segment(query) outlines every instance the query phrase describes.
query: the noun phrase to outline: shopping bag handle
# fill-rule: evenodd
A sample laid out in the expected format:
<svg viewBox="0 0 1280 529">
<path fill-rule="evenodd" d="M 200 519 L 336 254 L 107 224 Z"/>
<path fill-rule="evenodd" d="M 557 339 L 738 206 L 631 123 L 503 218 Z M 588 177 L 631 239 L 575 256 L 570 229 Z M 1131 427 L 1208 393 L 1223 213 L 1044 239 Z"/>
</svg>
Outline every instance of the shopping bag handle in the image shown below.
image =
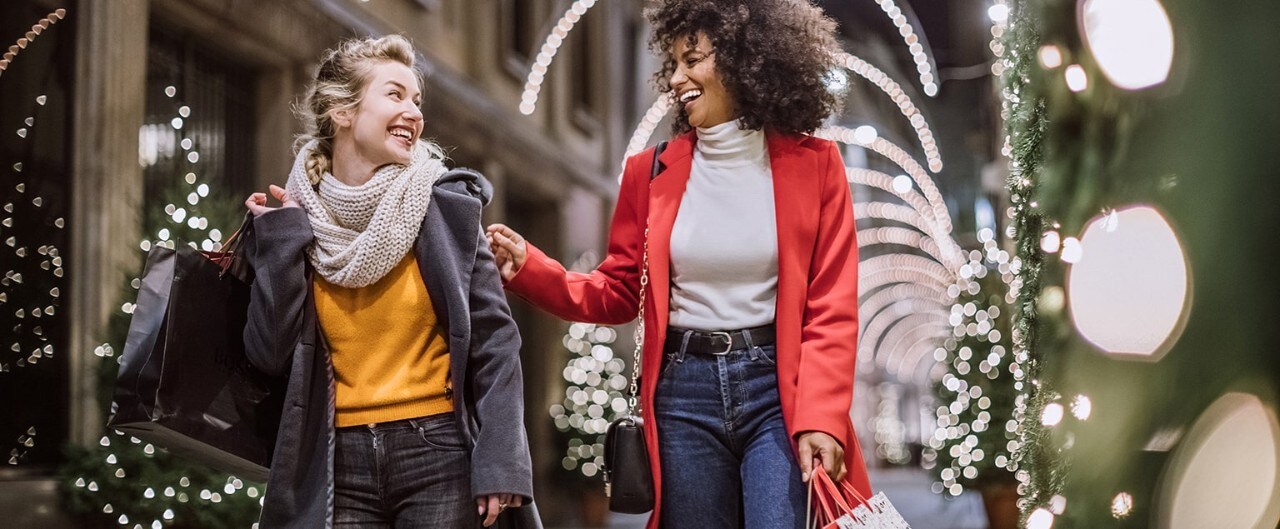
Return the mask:
<svg viewBox="0 0 1280 529">
<path fill-rule="evenodd" d="M 871 510 L 875 511 L 875 509 L 871 503 L 869 498 L 858 492 L 856 488 L 852 486 L 845 481 L 841 481 L 839 484 L 840 488 L 844 490 L 845 494 L 850 497 L 857 500 Z"/>
<path fill-rule="evenodd" d="M 820 527 L 824 524 L 833 522 L 842 515 L 846 514 L 853 515 L 853 509 L 845 500 L 840 490 L 823 468 L 820 461 L 815 457 L 809 481 L 809 505 L 806 512 L 806 527 Z M 811 514 L 813 501 L 816 497 L 818 510 L 815 514 Z"/>
<path fill-rule="evenodd" d="M 252 229 L 253 214 L 247 211 L 241 224 L 233 234 L 227 238 L 220 252 L 221 255 L 215 260 L 220 268 L 219 278 L 222 278 L 230 269 L 234 263 L 239 257 L 241 243 L 243 239 Z"/>
</svg>

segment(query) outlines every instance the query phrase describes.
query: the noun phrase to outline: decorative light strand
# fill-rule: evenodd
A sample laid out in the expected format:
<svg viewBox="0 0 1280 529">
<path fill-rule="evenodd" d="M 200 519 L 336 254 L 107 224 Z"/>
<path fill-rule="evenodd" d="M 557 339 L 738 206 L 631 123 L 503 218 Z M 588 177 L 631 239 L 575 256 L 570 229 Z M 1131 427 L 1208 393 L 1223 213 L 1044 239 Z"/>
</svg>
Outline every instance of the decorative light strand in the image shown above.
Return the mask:
<svg viewBox="0 0 1280 529">
<path fill-rule="evenodd" d="M 925 154 L 929 169 L 934 172 L 942 171 L 943 166 L 939 150 L 932 132 L 922 114 L 897 82 L 882 71 L 863 60 L 842 50 L 835 50 L 836 59 L 847 69 L 872 82 L 894 101 L 915 130 Z M 531 115 L 536 109 L 541 87 L 559 49 L 567 36 L 586 13 L 595 5 L 597 0 L 576 0 L 559 19 L 545 39 L 530 69 L 521 98 L 519 109 L 524 115 Z M 668 98 L 660 97 L 646 114 L 644 119 L 634 132 L 623 159 L 634 155 L 643 149 L 657 124 L 670 109 L 673 102 Z M 916 53 L 916 47 L 923 48 L 911 26 L 899 26 L 899 30 L 910 47 L 919 67 L 922 82 L 928 94 L 931 83 L 933 74 L 926 55 L 922 64 Z M 891 0 L 877 0 L 886 11 L 896 10 L 900 13 L 894 17 L 895 22 L 901 16 L 901 9 L 893 5 Z"/>
<path fill-rule="evenodd" d="M 932 238 L 915 230 L 901 227 L 886 226 L 869 228 L 858 231 L 858 249 L 879 245 L 892 245 L 905 246 L 924 252 L 938 262 L 946 262 L 946 258 L 942 255 L 938 245 Z"/>
<path fill-rule="evenodd" d="M 937 95 L 939 86 L 936 82 L 936 73 L 932 59 L 928 54 L 921 37 L 917 32 L 902 9 L 895 4 L 894 0 L 876 0 L 877 3 L 895 26 L 907 46 L 917 70 L 924 93 L 931 98 Z"/>
<path fill-rule="evenodd" d="M 933 227 L 915 209 L 905 206 L 883 202 L 866 202 L 855 204 L 854 211 L 855 220 L 871 219 L 892 221 L 909 225 L 922 232 L 928 234 L 932 233 Z"/>
<path fill-rule="evenodd" d="M 875 133 L 874 129 L 869 127 L 859 127 L 855 129 L 835 125 L 822 128 L 815 132 L 815 136 L 843 143 L 863 146 L 887 158 L 906 172 L 920 189 L 933 208 L 933 218 L 941 223 L 945 232 L 950 233 L 952 229 L 949 215 L 941 195 L 931 178 L 924 168 L 902 148 Z"/>
<path fill-rule="evenodd" d="M 937 212 L 923 195 L 918 193 L 914 188 L 903 193 L 893 188 L 894 177 L 881 172 L 868 169 L 856 168 L 847 168 L 848 179 L 850 183 L 874 188 L 894 194 L 908 205 L 911 209 L 913 214 L 925 223 L 925 228 L 920 230 L 934 238 L 949 237 L 936 218 Z"/>
<path fill-rule="evenodd" d="M 840 51 L 836 53 L 839 62 L 846 68 L 874 84 L 894 101 L 902 115 L 907 118 L 916 133 L 921 146 L 924 150 L 929 169 L 936 173 L 944 168 L 933 133 L 922 114 L 898 83 L 885 73 L 869 63 L 847 52 Z"/>
<path fill-rule="evenodd" d="M 660 122 L 670 110 L 674 103 L 674 99 L 669 93 L 658 97 L 646 112 L 640 123 L 633 132 L 622 161 L 622 166 L 624 170 L 627 159 L 643 151 L 653 133 Z"/>
<path fill-rule="evenodd" d="M 917 344 L 925 337 L 933 338 L 935 343 L 941 340 L 947 336 L 946 319 L 944 315 L 936 312 L 927 312 L 908 315 L 895 322 L 893 326 L 886 331 L 882 339 L 882 347 L 897 353 L 893 355 L 882 355 L 877 357 L 877 363 L 881 363 L 887 373 L 895 377 L 904 378 L 909 373 L 903 373 L 900 369 L 913 354 L 910 344 Z"/>
<path fill-rule="evenodd" d="M 520 112 L 525 115 L 531 115 L 536 109 L 539 94 L 549 68 L 564 40 L 589 9 L 596 4 L 596 0 L 576 0 L 563 14 L 546 38 L 538 52 L 526 80 L 519 108 Z"/>
<path fill-rule="evenodd" d="M 854 168 L 846 168 L 850 182 L 876 188 L 895 194 L 911 206 L 924 225 L 921 231 L 932 237 L 939 246 L 943 258 L 941 262 L 957 268 L 960 264 L 959 247 L 951 237 L 949 216 L 946 211 L 945 204 L 939 205 L 932 204 L 920 194 L 909 191 L 905 193 L 893 188 L 893 178 L 883 173 L 868 169 Z"/>
<path fill-rule="evenodd" d="M 953 273 L 938 263 L 926 257 L 908 254 L 888 254 L 868 258 L 859 263 L 862 279 L 859 283 L 859 296 L 874 291 L 877 287 L 892 283 L 909 282 L 938 285 L 948 285 L 952 283 Z M 888 276 L 881 279 L 880 275 Z"/>
<path fill-rule="evenodd" d="M 0 75 L 2 75 L 7 68 L 21 51 L 34 41 L 43 31 L 64 18 L 66 14 L 66 9 L 59 8 L 37 22 L 31 28 L 25 35 L 17 40 L 13 45 L 9 46 L 7 50 L 0 59 Z"/>
</svg>

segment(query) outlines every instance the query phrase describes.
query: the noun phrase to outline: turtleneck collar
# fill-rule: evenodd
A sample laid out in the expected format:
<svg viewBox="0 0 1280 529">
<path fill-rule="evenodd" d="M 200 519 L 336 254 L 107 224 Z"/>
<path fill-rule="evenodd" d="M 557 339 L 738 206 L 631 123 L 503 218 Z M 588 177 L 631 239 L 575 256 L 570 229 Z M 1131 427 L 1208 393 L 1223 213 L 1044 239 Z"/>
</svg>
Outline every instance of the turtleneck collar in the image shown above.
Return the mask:
<svg viewBox="0 0 1280 529">
<path fill-rule="evenodd" d="M 697 138 L 696 149 L 704 160 L 718 164 L 730 164 L 734 165 L 757 162 L 765 155 L 765 133 L 761 130 L 742 129 L 736 119 L 712 127 L 696 129 Z"/>
</svg>

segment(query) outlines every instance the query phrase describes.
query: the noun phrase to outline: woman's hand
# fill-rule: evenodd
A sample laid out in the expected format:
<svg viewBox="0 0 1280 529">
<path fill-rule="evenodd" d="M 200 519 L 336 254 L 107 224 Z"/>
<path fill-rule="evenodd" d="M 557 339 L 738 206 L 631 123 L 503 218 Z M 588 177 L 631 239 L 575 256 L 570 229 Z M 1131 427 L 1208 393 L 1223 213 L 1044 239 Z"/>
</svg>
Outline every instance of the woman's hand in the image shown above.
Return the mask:
<svg viewBox="0 0 1280 529">
<path fill-rule="evenodd" d="M 522 267 L 527 257 L 527 246 L 524 237 L 504 224 L 492 224 L 486 230 L 486 235 L 502 278 L 506 281 L 510 281 Z"/>
<path fill-rule="evenodd" d="M 808 482 L 813 470 L 823 470 L 832 480 L 837 482 L 845 477 L 846 471 L 843 459 L 844 454 L 843 447 L 832 437 L 826 433 L 814 431 L 800 433 L 798 441 L 799 460 L 802 472 L 802 480 Z"/>
<path fill-rule="evenodd" d="M 492 494 L 478 497 L 476 500 L 478 508 L 478 515 L 484 516 L 483 527 L 490 527 L 495 523 L 499 514 L 509 508 L 517 508 L 522 506 L 523 497 L 517 494 Z"/>
<path fill-rule="evenodd" d="M 251 213 L 256 217 L 260 216 L 265 213 L 275 210 L 276 208 L 266 206 L 267 202 L 266 194 L 262 193 L 253 193 L 246 199 L 245 204 Z M 299 204 L 289 196 L 286 190 L 275 185 L 270 185 L 269 190 L 273 197 L 280 201 L 283 207 L 299 207 Z"/>
</svg>

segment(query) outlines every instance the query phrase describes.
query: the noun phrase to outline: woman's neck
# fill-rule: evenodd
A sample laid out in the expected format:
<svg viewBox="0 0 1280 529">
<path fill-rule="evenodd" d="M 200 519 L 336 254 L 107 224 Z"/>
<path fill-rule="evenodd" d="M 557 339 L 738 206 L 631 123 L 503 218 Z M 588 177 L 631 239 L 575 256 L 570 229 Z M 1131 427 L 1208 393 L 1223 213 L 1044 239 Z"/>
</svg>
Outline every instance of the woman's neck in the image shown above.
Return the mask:
<svg viewBox="0 0 1280 529">
<path fill-rule="evenodd" d="M 334 141 L 333 152 L 331 158 L 331 173 L 339 181 L 349 186 L 356 187 L 368 182 L 374 175 L 378 165 L 370 161 L 356 148 L 354 140 L 343 135 L 339 135 Z"/>
<path fill-rule="evenodd" d="M 729 121 L 710 127 L 700 127 L 696 129 L 697 139 L 696 149 L 704 160 L 718 164 L 730 164 L 753 163 L 765 155 L 765 138 L 762 131 L 741 128 L 737 121 Z"/>
</svg>

